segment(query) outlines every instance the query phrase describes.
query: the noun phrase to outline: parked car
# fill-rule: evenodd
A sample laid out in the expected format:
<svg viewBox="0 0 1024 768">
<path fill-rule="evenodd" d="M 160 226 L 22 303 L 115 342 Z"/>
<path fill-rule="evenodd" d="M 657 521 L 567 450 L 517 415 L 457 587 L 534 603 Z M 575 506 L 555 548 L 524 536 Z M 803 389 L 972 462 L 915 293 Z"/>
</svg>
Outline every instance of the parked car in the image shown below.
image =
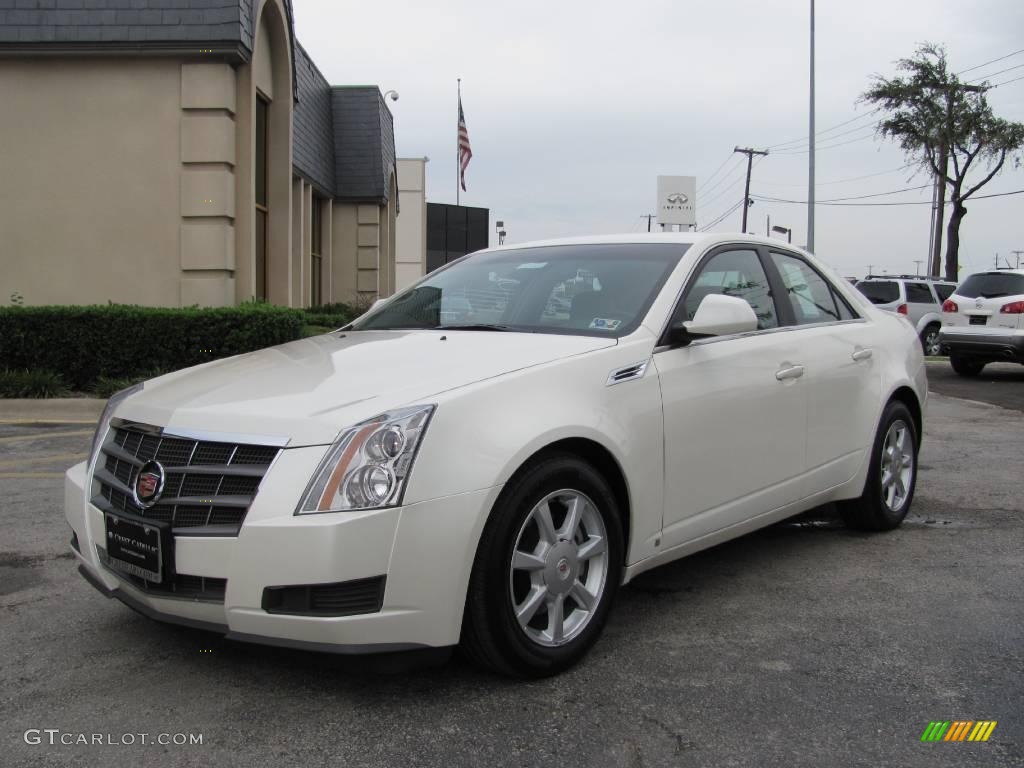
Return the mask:
<svg viewBox="0 0 1024 768">
<path fill-rule="evenodd" d="M 941 354 L 939 339 L 939 330 L 942 324 L 941 305 L 954 291 L 957 284 L 934 277 L 902 276 L 869 276 L 856 283 L 856 287 L 878 308 L 905 315 L 918 332 L 925 355 L 933 356 Z"/>
<path fill-rule="evenodd" d="M 941 349 L 949 355 L 952 368 L 961 376 L 977 376 L 989 362 L 1015 362 L 1024 364 L 1024 269 L 988 271 L 970 275 L 943 304 L 943 326 L 940 336 Z"/>
<path fill-rule="evenodd" d="M 898 527 L 913 502 L 927 383 L 918 337 L 903 319 L 877 309 L 812 255 L 772 240 L 742 236 L 670 234 L 583 238 L 500 248 L 471 254 L 429 275 L 339 331 L 175 372 L 112 396 L 96 431 L 89 459 L 66 472 L 65 507 L 80 572 L 100 591 L 155 619 L 213 630 L 235 640 L 345 653 L 462 645 L 469 657 L 500 672 L 527 677 L 557 673 L 580 659 L 598 638 L 619 586 L 652 568 L 832 501 L 852 527 L 880 532 Z M 446 296 L 468 297 L 490 272 L 516 275 L 503 305 L 473 306 L 471 324 L 446 322 Z M 546 313 L 552 294 L 583 270 L 595 277 L 570 299 L 568 312 Z"/>
</svg>

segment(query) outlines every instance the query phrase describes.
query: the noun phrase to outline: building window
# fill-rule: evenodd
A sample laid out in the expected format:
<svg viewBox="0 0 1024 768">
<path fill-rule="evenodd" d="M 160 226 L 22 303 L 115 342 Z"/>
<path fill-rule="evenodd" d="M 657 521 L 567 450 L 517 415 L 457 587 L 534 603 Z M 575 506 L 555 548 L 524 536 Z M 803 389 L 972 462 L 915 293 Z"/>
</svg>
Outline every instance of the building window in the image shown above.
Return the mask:
<svg viewBox="0 0 1024 768">
<path fill-rule="evenodd" d="M 313 195 L 312 201 L 311 222 L 311 254 L 310 273 L 311 277 L 310 294 L 310 306 L 320 306 L 322 302 L 322 252 L 323 248 L 322 229 L 322 198 Z"/>
<path fill-rule="evenodd" d="M 255 117 L 255 259 L 256 299 L 267 300 L 267 222 L 268 218 L 267 195 L 267 148 L 268 120 L 269 102 L 263 97 L 257 94 Z"/>
</svg>

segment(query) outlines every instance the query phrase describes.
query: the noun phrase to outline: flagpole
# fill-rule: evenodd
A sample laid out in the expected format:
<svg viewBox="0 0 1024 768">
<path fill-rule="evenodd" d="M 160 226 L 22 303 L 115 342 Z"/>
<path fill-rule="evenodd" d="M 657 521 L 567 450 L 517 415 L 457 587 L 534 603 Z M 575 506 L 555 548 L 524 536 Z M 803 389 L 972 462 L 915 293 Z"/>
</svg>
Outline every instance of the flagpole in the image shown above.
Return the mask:
<svg viewBox="0 0 1024 768">
<path fill-rule="evenodd" d="M 460 147 L 459 132 L 457 128 L 456 173 L 457 207 L 460 203 Z M 456 110 L 461 110 L 461 78 L 457 78 L 458 105 Z M 457 111 L 457 127 L 459 123 L 460 113 L 461 112 Z"/>
</svg>

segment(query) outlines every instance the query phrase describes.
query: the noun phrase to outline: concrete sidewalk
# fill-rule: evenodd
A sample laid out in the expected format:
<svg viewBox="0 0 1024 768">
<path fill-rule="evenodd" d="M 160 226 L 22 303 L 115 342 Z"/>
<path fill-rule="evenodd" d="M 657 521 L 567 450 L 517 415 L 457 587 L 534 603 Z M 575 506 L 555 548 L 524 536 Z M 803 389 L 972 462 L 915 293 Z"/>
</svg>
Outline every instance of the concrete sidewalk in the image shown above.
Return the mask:
<svg viewBox="0 0 1024 768">
<path fill-rule="evenodd" d="M 98 421 L 107 400 L 96 398 L 13 399 L 0 399 L 0 424 L 50 423 L 63 424 L 94 424 Z"/>
</svg>

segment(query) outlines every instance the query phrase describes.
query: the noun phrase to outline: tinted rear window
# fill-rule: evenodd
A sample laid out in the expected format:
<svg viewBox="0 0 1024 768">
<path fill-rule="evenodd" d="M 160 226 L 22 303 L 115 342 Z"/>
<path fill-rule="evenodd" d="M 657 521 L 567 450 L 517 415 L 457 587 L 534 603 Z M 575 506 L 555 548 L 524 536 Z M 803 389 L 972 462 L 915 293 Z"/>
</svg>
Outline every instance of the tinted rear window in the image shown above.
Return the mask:
<svg viewBox="0 0 1024 768">
<path fill-rule="evenodd" d="M 956 291 L 957 294 L 967 298 L 996 298 L 1024 294 L 1024 275 L 1009 273 L 997 273 L 993 272 L 975 274 L 967 278 Z"/>
<path fill-rule="evenodd" d="M 856 284 L 857 289 L 870 300 L 874 304 L 885 304 L 896 301 L 900 298 L 899 286 L 896 282 L 890 281 L 861 281 Z"/>
</svg>

